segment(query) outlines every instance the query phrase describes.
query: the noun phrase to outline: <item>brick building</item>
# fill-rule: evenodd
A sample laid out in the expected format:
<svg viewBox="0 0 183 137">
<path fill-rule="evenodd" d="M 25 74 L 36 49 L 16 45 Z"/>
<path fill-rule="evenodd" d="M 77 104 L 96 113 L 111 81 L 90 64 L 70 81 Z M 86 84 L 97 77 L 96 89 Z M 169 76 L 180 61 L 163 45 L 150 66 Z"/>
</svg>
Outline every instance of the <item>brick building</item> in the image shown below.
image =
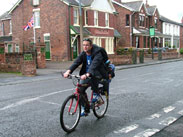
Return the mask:
<svg viewBox="0 0 183 137">
<path fill-rule="evenodd" d="M 145 48 L 151 48 L 151 44 L 153 44 L 153 47 L 161 47 L 162 45 L 162 36 L 163 38 L 162 30 L 162 26 L 160 21 L 159 20 L 159 14 L 158 9 L 154 6 L 150 6 L 146 3 L 145 5 L 142 1 L 124 2 L 126 3 L 119 1 L 121 0 L 113 0 L 113 3 L 118 13 L 119 13 L 117 19 L 117 29 L 122 35 L 122 39 L 120 39 L 119 44 L 120 46 L 125 47 Z M 155 37 L 151 39 L 149 33 L 149 29 L 152 25 L 155 29 Z"/>
<path fill-rule="evenodd" d="M 8 52 L 12 52 L 16 50 L 14 48 L 13 50 L 12 41 L 12 27 L 11 16 L 7 13 L 9 12 L 5 12 L 4 14 L 0 16 L 0 42 L 3 43 L 4 43 L 5 47 L 5 51 Z"/>
<path fill-rule="evenodd" d="M 12 7 L 8 13 L 6 13 L 0 17 L 0 42 L 5 42 L 6 52 L 22 52 L 34 44 L 32 43 L 44 42 L 46 46 L 46 59 L 54 61 L 62 61 L 76 58 L 83 48 L 80 45 L 80 35 L 79 2 L 75 0 L 18 0 L 16 4 Z M 81 0 L 82 12 L 83 36 L 85 38 L 91 38 L 95 44 L 104 47 L 109 54 L 115 54 L 115 50 L 117 46 L 122 47 L 147 48 L 156 47 L 163 47 L 163 40 L 167 35 L 162 33 L 163 22 L 160 18 L 160 15 L 156 6 L 149 6 L 147 2 L 145 5 L 142 1 L 127 2 L 125 3 L 120 0 Z M 24 27 L 33 16 L 34 18 L 34 29 L 32 28 L 26 31 L 23 30 L 23 25 Z M 155 37 L 151 38 L 149 34 L 149 29 L 151 25 L 155 28 Z M 180 46 L 182 42 L 182 34 L 180 34 Z"/>
<path fill-rule="evenodd" d="M 45 1 L 35 0 L 18 0 L 16 4 L 12 7 L 8 13 L 12 17 L 8 20 L 10 20 L 12 28 L 12 34 L 11 32 L 12 39 L 12 43 L 13 47 L 19 47 L 19 52 L 22 52 L 29 47 L 35 43 L 40 42 L 44 42 L 46 45 L 46 56 L 47 60 L 59 61 L 68 60 L 75 58 L 81 52 L 82 48 L 80 45 L 80 33 L 79 10 L 79 4 L 77 1 L 69 0 L 49 0 Z M 107 0 L 94 1 L 90 0 L 82 0 L 82 12 L 83 30 L 84 38 L 91 38 L 95 44 L 97 44 L 103 47 L 107 50 L 108 54 L 114 54 L 115 42 L 121 35 L 114 29 L 114 25 L 115 9 L 111 1 Z M 34 27 L 26 31 L 23 30 L 23 25 L 24 27 L 33 16 L 34 18 Z"/>
</svg>

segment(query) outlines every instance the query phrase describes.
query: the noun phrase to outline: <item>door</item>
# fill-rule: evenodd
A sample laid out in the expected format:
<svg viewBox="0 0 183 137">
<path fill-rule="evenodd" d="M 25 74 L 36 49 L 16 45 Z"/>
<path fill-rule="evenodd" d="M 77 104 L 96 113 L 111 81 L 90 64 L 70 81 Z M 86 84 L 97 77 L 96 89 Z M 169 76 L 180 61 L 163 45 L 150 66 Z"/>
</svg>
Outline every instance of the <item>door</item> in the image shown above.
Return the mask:
<svg viewBox="0 0 183 137">
<path fill-rule="evenodd" d="M 50 42 L 48 41 L 45 42 L 46 48 L 46 50 L 45 55 L 47 60 L 51 59 L 50 48 Z"/>
<path fill-rule="evenodd" d="M 78 53 L 77 41 L 76 39 L 73 45 L 73 59 L 77 58 L 78 54 Z"/>
<path fill-rule="evenodd" d="M 10 43 L 8 46 L 8 53 L 11 53 L 12 51 L 12 45 Z"/>
</svg>

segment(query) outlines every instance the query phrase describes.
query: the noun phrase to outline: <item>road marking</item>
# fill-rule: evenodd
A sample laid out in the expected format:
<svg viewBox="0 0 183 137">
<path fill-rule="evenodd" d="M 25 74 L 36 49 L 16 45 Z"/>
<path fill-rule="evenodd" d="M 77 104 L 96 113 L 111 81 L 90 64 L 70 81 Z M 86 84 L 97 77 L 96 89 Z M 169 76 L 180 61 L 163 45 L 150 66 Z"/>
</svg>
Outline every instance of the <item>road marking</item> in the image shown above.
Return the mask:
<svg viewBox="0 0 183 137">
<path fill-rule="evenodd" d="M 183 100 L 181 100 L 179 101 L 177 102 L 183 104 Z"/>
<path fill-rule="evenodd" d="M 147 119 L 152 120 L 156 118 L 162 117 L 160 116 L 162 115 L 157 113 L 155 114 L 154 114 L 147 118 Z"/>
<path fill-rule="evenodd" d="M 178 112 L 178 114 L 183 115 L 183 110 L 182 110 Z"/>
<path fill-rule="evenodd" d="M 160 131 L 159 129 L 148 129 L 144 131 L 139 133 L 133 137 L 149 137 Z"/>
<path fill-rule="evenodd" d="M 122 133 L 127 133 L 132 131 L 138 128 L 140 126 L 136 124 L 129 126 L 121 129 L 117 131 L 115 131 L 113 132 L 117 134 Z"/>
<path fill-rule="evenodd" d="M 60 93 L 73 90 L 73 87 L 72 89 L 68 89 L 60 91 L 52 92 L 54 93 L 44 94 L 44 95 L 32 98 L 22 100 L 15 103 L 9 105 L 2 108 L 0 108 L 0 112 L 1 111 L 13 108 L 19 106 L 32 102 L 40 99 L 41 98 L 49 96 Z"/>
<path fill-rule="evenodd" d="M 62 105 L 57 103 L 47 101 L 39 100 L 39 102 L 48 104 L 60 106 Z"/>
<path fill-rule="evenodd" d="M 169 117 L 159 123 L 161 125 L 168 126 L 172 123 L 178 119 L 174 117 Z"/>
<path fill-rule="evenodd" d="M 162 109 L 165 111 L 163 112 L 168 113 L 174 110 L 176 108 L 174 107 L 170 106 Z"/>
</svg>

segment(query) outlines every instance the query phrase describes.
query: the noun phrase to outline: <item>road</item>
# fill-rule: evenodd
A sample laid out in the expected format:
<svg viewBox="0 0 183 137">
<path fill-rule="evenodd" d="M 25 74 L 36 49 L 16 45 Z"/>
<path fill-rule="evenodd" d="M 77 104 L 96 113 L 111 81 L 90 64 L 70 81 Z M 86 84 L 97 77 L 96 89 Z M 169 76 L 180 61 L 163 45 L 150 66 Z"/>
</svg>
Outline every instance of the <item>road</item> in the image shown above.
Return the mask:
<svg viewBox="0 0 183 137">
<path fill-rule="evenodd" d="M 73 92 L 73 86 L 71 80 L 61 78 L 59 74 L 55 74 L 28 78 L 20 78 L 8 79 L 7 82 L 0 84 L 0 137 L 95 137 L 134 137 L 132 136 L 139 137 L 154 135 L 156 137 L 157 133 L 174 122 L 183 115 L 183 83 L 182 79 L 183 75 L 182 71 L 183 65 L 182 61 L 174 62 L 149 66 L 121 70 L 116 72 L 116 76 L 113 80 L 110 86 L 110 102 L 107 114 L 103 119 L 97 120 L 92 113 L 87 117 L 82 117 L 78 126 L 74 132 L 70 134 L 67 134 L 61 129 L 59 121 L 59 114 L 61 105 L 64 99 Z"/>
</svg>

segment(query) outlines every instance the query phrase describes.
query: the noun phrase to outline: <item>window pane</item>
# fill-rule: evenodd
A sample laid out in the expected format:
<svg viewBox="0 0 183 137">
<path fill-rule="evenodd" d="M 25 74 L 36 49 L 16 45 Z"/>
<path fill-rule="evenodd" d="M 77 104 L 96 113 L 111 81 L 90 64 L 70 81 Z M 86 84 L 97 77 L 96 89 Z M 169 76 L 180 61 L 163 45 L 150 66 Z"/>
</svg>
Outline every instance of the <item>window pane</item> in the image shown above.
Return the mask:
<svg viewBox="0 0 183 137">
<path fill-rule="evenodd" d="M 40 13 L 41 12 L 37 11 L 35 12 L 34 13 L 34 23 L 35 27 L 40 27 Z"/>
<path fill-rule="evenodd" d="M 78 24 L 78 10 L 76 9 L 74 9 L 74 24 Z"/>
<path fill-rule="evenodd" d="M 108 26 L 109 26 L 109 14 L 107 12 L 105 15 L 105 25 Z"/>
</svg>

